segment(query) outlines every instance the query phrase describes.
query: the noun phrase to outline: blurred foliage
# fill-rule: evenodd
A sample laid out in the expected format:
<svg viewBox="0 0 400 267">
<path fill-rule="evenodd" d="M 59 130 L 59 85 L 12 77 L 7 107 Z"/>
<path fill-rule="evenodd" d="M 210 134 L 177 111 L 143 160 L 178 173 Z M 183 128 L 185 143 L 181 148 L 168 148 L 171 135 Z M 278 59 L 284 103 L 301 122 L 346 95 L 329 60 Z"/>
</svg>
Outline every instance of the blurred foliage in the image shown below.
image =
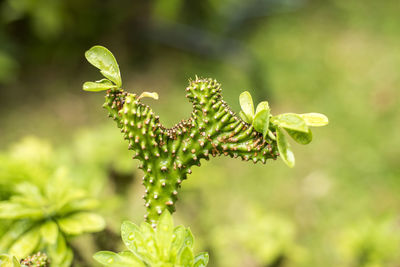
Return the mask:
<svg viewBox="0 0 400 267">
<path fill-rule="evenodd" d="M 83 95 L 80 86 L 90 69 L 81 54 L 94 44 L 101 43 L 116 51 L 127 74 L 123 78 L 126 88 L 133 90 L 158 90 L 160 99 L 154 109 L 165 117 L 165 123 L 170 125 L 189 112 L 181 84 L 195 75 L 216 77 L 224 86 L 224 98 L 239 112 L 237 97 L 242 90 L 249 90 L 257 102 L 268 97 L 277 112 L 285 110 L 312 112 L 316 109 L 329 116 L 330 126 L 316 130 L 319 138 L 306 148 L 293 143 L 297 158 L 296 168 L 289 170 L 280 162 L 250 166 L 237 161 L 218 159 L 203 163 L 201 168 L 195 168 L 184 187 L 175 217 L 177 221 L 191 226 L 199 249 L 210 252 L 210 266 L 224 266 L 225 254 L 248 266 L 268 266 L 279 253 L 287 258 L 280 266 L 398 266 L 398 225 L 400 182 L 399 154 L 400 140 L 399 86 L 400 8 L 397 0 L 377 1 L 370 0 L 248 1 L 229 0 L 223 1 L 103 1 L 54 1 L 41 11 L 32 6 L 27 10 L 28 2 L 43 3 L 48 1 L 4 1 L 0 2 L 0 76 L 3 84 L 0 89 L 2 115 L 0 119 L 0 188 L 2 200 L 8 199 L 12 193 L 8 180 L 27 181 L 39 185 L 59 167 L 68 168 L 72 182 L 102 202 L 101 213 L 106 217 L 107 227 L 104 232 L 71 240 L 75 253 L 74 266 L 91 266 L 93 251 L 123 249 L 118 232 L 123 217 L 141 223 L 143 211 L 141 196 L 140 176 L 120 135 L 99 111 L 101 97 Z M 18 152 L 13 144 L 26 135 L 38 135 L 43 139 L 29 152 Z M 252 241 L 268 245 L 268 240 L 273 240 L 269 229 L 276 229 L 279 245 L 253 250 Z M 51 7 L 57 10 L 48 17 L 60 20 L 52 26 L 38 26 L 47 20 L 32 12 L 50 12 Z M 235 245 L 224 246 L 224 241 L 215 242 L 215 235 L 227 234 Z M 0 223 L 0 236 L 10 226 L 8 221 Z"/>
</svg>

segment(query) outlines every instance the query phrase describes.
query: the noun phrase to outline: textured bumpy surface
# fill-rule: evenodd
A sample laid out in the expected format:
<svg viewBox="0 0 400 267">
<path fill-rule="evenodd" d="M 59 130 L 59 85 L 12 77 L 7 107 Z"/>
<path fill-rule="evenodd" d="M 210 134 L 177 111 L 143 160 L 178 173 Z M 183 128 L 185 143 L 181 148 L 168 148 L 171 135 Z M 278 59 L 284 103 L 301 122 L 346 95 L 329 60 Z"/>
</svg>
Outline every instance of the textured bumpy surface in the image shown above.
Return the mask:
<svg viewBox="0 0 400 267">
<path fill-rule="evenodd" d="M 188 98 L 193 104 L 193 110 L 189 119 L 180 122 L 171 128 L 165 128 L 159 121 L 159 117 L 154 114 L 150 107 L 140 102 L 137 95 L 128 93 L 121 89 L 111 89 L 107 91 L 106 100 L 104 106 L 109 112 L 109 116 L 115 120 L 125 137 L 129 142 L 129 148 L 135 152 L 134 157 L 142 162 L 141 167 L 145 173 L 143 183 L 146 189 L 144 197 L 147 210 L 145 218 L 153 224 L 166 208 L 172 213 L 175 209 L 175 202 L 177 201 L 178 189 L 186 176 L 192 172 L 191 167 L 195 165 L 200 166 L 200 159 L 208 160 L 210 156 L 227 155 L 235 158 L 240 157 L 242 160 L 265 163 L 268 158 L 276 159 L 278 152 L 276 142 L 268 137 L 264 139 L 261 133 L 254 130 L 253 126 L 245 122 L 235 114 L 223 100 L 221 94 L 221 85 L 214 80 L 195 78 L 186 89 Z"/>
</svg>

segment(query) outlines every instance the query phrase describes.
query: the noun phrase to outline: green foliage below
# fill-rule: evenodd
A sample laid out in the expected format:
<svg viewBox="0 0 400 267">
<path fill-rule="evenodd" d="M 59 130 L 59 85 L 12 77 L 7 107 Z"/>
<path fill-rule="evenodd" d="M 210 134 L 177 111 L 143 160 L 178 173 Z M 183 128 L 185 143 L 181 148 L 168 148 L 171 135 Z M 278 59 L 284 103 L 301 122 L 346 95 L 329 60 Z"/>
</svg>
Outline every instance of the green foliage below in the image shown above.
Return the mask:
<svg viewBox="0 0 400 267">
<path fill-rule="evenodd" d="M 122 240 L 129 251 L 125 251 L 120 253 L 115 253 L 107 251 L 103 251 L 99 252 L 94 255 L 94 259 L 105 266 L 114 267 L 124 266 L 127 267 L 148 267 L 152 266 L 157 267 L 203 267 L 207 266 L 208 260 L 208 253 L 201 253 L 195 256 L 193 251 L 194 247 L 194 239 L 190 229 L 182 226 L 174 227 L 173 220 L 171 215 L 166 209 L 160 217 L 158 221 L 154 226 L 155 229 L 149 224 L 145 222 L 138 226 L 131 222 L 127 221 L 122 224 L 121 229 Z"/>
<path fill-rule="evenodd" d="M 8 155 L 0 154 L 7 160 L 0 162 L 1 176 L 5 178 L 2 182 L 3 192 L 0 203 L 0 252 L 13 255 L 20 259 L 38 251 L 45 251 L 53 263 L 59 266 L 70 266 L 73 256 L 68 242 L 69 237 L 80 235 L 84 233 L 101 231 L 105 225 L 103 218 L 93 211 L 98 205 L 98 201 L 92 197 L 83 189 L 73 184 L 68 171 L 66 167 L 57 166 L 52 163 L 54 152 L 48 144 L 31 138 L 13 146 Z"/>
</svg>

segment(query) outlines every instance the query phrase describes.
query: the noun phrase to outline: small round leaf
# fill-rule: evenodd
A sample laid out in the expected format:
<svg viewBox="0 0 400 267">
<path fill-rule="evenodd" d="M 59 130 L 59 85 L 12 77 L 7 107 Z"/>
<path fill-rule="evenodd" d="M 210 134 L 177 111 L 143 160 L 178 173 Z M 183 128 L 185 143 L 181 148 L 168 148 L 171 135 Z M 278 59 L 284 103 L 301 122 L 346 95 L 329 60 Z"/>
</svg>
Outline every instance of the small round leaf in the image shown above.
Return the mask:
<svg viewBox="0 0 400 267">
<path fill-rule="evenodd" d="M 271 122 L 283 128 L 288 129 L 299 131 L 307 133 L 308 132 L 308 128 L 305 122 L 302 117 L 301 118 L 298 114 L 290 113 L 285 113 L 273 117 L 271 118 Z"/>
<path fill-rule="evenodd" d="M 102 80 L 94 82 L 85 82 L 83 85 L 83 90 L 88 91 L 96 92 L 103 91 L 113 88 L 116 88 L 117 86 L 107 79 L 102 79 Z"/>
<path fill-rule="evenodd" d="M 111 52 L 106 48 L 102 46 L 94 46 L 86 52 L 85 56 L 88 61 L 94 66 L 98 68 L 103 75 L 117 85 L 117 87 L 121 87 L 122 83 L 121 78 L 119 67 L 115 58 Z"/>
<path fill-rule="evenodd" d="M 269 105 L 267 101 L 264 101 L 260 102 L 257 106 L 255 115 L 256 114 L 257 116 L 257 112 L 258 113 L 262 110 L 270 110 L 270 109 Z"/>
<path fill-rule="evenodd" d="M 282 129 L 278 127 L 276 130 L 277 134 L 277 143 L 279 152 L 282 159 L 285 163 L 285 164 L 291 168 L 294 167 L 295 163 L 295 160 L 294 155 L 290 148 L 290 144 L 288 143 L 286 138 L 284 134 Z"/>
<path fill-rule="evenodd" d="M 152 99 L 158 100 L 159 98 L 158 94 L 155 92 L 144 92 L 136 99 L 140 100 L 139 99 L 147 97 L 150 98 L 154 98 Z"/>
<path fill-rule="evenodd" d="M 315 127 L 319 127 L 327 125 L 329 122 L 328 117 L 323 114 L 317 113 L 306 113 L 304 114 L 299 114 L 300 118 L 301 116 L 305 122 L 308 126 Z"/>
<path fill-rule="evenodd" d="M 262 133 L 264 138 L 265 138 L 268 132 L 269 128 L 269 116 L 270 114 L 269 109 L 262 109 L 264 110 L 260 110 L 255 116 L 253 122 L 254 129 L 258 132 Z"/>
<path fill-rule="evenodd" d="M 252 121 L 254 116 L 254 108 L 253 101 L 251 95 L 248 91 L 247 91 L 240 93 L 239 99 L 240 105 L 242 110 L 246 116 L 250 121 Z"/>
<path fill-rule="evenodd" d="M 311 129 L 306 133 L 292 130 L 288 129 L 286 129 L 287 132 L 297 143 L 305 145 L 310 143 L 312 140 L 312 134 Z"/>
</svg>

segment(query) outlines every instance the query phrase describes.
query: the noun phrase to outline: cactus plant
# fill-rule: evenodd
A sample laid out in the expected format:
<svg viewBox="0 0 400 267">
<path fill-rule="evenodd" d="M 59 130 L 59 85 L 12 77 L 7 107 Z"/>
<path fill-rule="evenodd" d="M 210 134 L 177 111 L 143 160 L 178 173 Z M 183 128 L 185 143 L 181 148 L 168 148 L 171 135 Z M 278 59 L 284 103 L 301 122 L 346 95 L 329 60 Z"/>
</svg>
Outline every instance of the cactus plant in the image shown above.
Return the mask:
<svg viewBox="0 0 400 267">
<path fill-rule="evenodd" d="M 269 106 L 263 103 L 254 117 L 253 104 L 248 96 L 241 97 L 241 103 L 246 121 L 240 118 L 228 105 L 223 99 L 221 93 L 221 85 L 214 79 L 197 77 L 189 82 L 186 96 L 194 106 L 190 118 L 181 121 L 171 128 L 165 128 L 149 106 L 140 102 L 143 97 L 158 99 L 158 94 L 145 92 L 140 95 L 126 92 L 122 87 L 122 80 L 117 62 L 111 52 L 102 46 L 95 46 L 86 52 L 85 56 L 90 63 L 99 69 L 105 78 L 96 82 L 86 82 L 82 88 L 87 91 L 107 91 L 104 106 L 107 110 L 110 117 L 114 119 L 124 136 L 129 142 L 129 148 L 135 152 L 133 157 L 141 161 L 140 167 L 145 173 L 143 180 L 145 191 L 144 199 L 147 210 L 145 217 L 147 221 L 154 224 L 165 209 L 174 212 L 179 188 L 182 182 L 192 171 L 193 166 L 200 166 L 200 159 L 208 160 L 210 156 L 224 155 L 249 161 L 266 163 L 266 159 L 275 159 L 281 154 L 285 162 L 292 167 L 294 163 L 294 159 L 281 128 L 287 129 L 292 136 L 300 135 L 299 139 L 309 132 L 308 127 L 300 115 L 284 115 L 280 117 L 270 117 Z"/>
</svg>

